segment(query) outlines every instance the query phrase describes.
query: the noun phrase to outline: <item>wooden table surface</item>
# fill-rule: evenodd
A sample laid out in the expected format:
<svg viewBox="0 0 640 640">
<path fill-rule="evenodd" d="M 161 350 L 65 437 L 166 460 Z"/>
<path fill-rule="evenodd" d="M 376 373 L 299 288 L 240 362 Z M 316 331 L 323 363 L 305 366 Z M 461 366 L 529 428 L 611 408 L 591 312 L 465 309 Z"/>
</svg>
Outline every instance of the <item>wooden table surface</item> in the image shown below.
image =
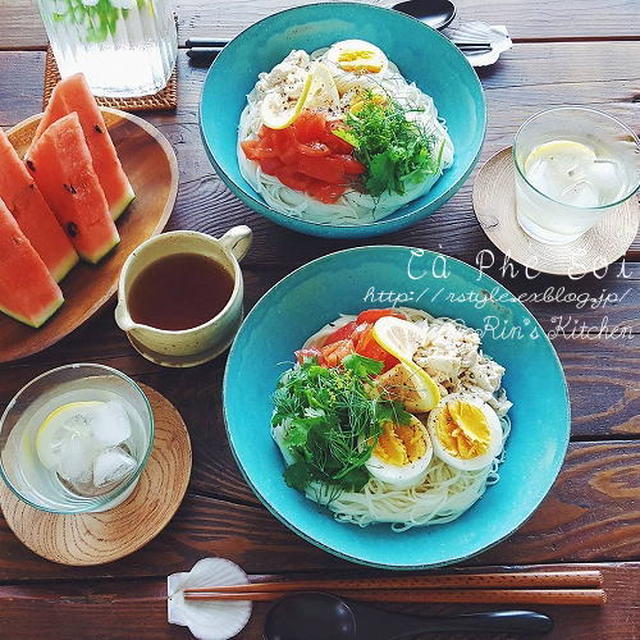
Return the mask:
<svg viewBox="0 0 640 640">
<path fill-rule="evenodd" d="M 116 326 L 111 306 L 55 346 L 41 354 L 0 368 L 0 406 L 31 378 L 55 366 L 76 361 L 93 361 L 111 365 L 157 389 L 174 403 L 188 424 L 194 448 L 194 469 L 187 497 L 171 524 L 146 549 L 113 564 L 91 568 L 62 567 L 40 559 L 22 546 L 0 518 L 0 638 L 99 639 L 137 639 L 188 638 L 187 630 L 166 624 L 165 575 L 189 569 L 199 558 L 218 555 L 232 559 L 252 574 L 356 572 L 360 569 L 323 552 L 296 537 L 265 510 L 241 478 L 226 441 L 221 415 L 220 396 L 224 357 L 194 370 L 164 370 L 137 356 Z M 542 293 L 550 287 L 565 288 L 560 300 L 533 300 L 527 305 L 552 334 L 570 386 L 573 419 L 572 439 L 565 465 L 552 491 L 531 520 L 508 540 L 471 561 L 471 565 L 595 566 L 603 570 L 610 601 L 603 609 L 546 608 L 557 622 L 551 638 L 625 640 L 640 638 L 640 392 L 639 374 L 640 244 L 637 238 L 624 263 L 618 262 L 605 273 L 576 280 L 500 272 L 501 253 L 491 273 L 515 293 Z M 576 103 L 604 109 L 640 131 L 640 4 L 635 0 L 458 0 L 460 17 L 507 25 L 516 45 L 495 66 L 480 72 L 489 107 L 489 126 L 481 160 L 510 144 L 519 123 L 542 108 Z M 245 208 L 220 182 L 205 156 L 198 131 L 198 101 L 205 70 L 190 68 L 183 48 L 179 54 L 179 105 L 177 111 L 146 116 L 169 138 L 177 153 L 181 175 L 178 201 L 168 229 L 190 228 L 218 235 L 234 224 L 245 223 L 253 227 L 256 244 L 243 263 L 248 308 L 281 277 L 314 257 L 359 243 L 312 239 L 281 229 Z M 0 125 L 6 128 L 41 109 L 46 38 L 33 0 L 2 0 L 0 7 Z M 473 264 L 480 250 L 491 247 L 474 218 L 471 203 L 472 177 L 452 200 L 426 220 L 405 231 L 374 240 L 439 250 Z M 229 36 L 276 9 L 297 4 L 294 0 L 177 0 L 180 42 L 192 35 Z M 259 640 L 266 607 L 259 605 L 241 639 Z M 605 305 L 572 298 L 571 293 L 594 296 L 611 294 Z M 443 612 L 452 608 L 423 606 L 422 611 Z"/>
</svg>

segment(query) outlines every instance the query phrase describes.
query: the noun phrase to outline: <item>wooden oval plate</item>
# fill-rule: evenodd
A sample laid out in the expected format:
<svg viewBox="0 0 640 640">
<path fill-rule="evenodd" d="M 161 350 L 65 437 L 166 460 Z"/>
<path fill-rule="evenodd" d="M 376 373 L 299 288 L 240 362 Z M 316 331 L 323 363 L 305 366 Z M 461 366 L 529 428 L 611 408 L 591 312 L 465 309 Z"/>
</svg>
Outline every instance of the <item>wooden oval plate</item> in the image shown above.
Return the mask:
<svg viewBox="0 0 640 640">
<path fill-rule="evenodd" d="M 31 328 L 0 313 L 0 362 L 7 362 L 40 352 L 69 334 L 104 306 L 117 290 L 117 282 L 122 265 L 133 249 L 146 240 L 162 231 L 172 211 L 177 194 L 178 170 L 175 154 L 167 139 L 153 126 L 139 117 L 112 108 L 101 108 L 102 112 L 123 166 L 136 194 L 136 198 L 116 222 L 121 238 L 119 245 L 96 265 L 80 262 L 60 284 L 66 301 L 54 316 L 38 329 Z M 29 145 L 42 114 L 38 114 L 20 123 L 6 133 L 21 157 Z"/>
</svg>

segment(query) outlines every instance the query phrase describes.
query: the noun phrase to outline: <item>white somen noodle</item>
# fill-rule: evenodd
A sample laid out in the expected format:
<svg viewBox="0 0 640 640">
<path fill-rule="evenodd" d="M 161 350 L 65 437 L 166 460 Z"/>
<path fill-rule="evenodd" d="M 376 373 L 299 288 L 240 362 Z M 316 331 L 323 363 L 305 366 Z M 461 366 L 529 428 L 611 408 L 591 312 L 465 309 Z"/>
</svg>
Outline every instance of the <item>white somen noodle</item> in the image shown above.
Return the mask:
<svg viewBox="0 0 640 640">
<path fill-rule="evenodd" d="M 305 493 L 308 498 L 328 508 L 337 520 L 365 527 L 372 523 L 390 523 L 394 531 L 401 532 L 413 527 L 446 523 L 455 520 L 481 498 L 487 487 L 499 481 L 498 468 L 505 454 L 501 446 L 501 452 L 484 468 L 473 471 L 459 470 L 434 456 L 429 464 L 427 475 L 422 483 L 406 489 L 398 489 L 372 477 L 361 491 L 340 491 L 318 482 L 309 485 Z M 453 332 L 456 337 L 455 346 L 451 345 L 451 352 L 462 353 L 465 366 L 454 376 L 431 370 L 444 398 L 447 394 L 463 392 L 481 398 L 496 411 L 502 428 L 503 444 L 507 440 L 512 425 L 507 413 L 511 406 L 503 390 L 499 386 L 504 369 L 479 349 L 480 339 L 476 332 L 459 321 L 444 317 L 434 317 L 424 311 L 408 308 L 398 308 L 413 322 L 419 323 L 427 335 L 434 336 L 433 344 L 438 346 L 438 334 L 447 337 Z M 324 327 L 308 339 L 304 347 L 309 348 L 323 339 L 328 333 L 353 320 L 355 316 L 342 316 L 339 320 Z M 283 442 L 282 425 L 276 425 L 271 432 L 288 465 L 294 461 Z M 420 363 L 420 349 L 413 358 Z"/>
<path fill-rule="evenodd" d="M 302 192 L 287 187 L 276 177 L 265 173 L 257 162 L 248 159 L 241 147 L 242 142 L 256 137 L 262 125 L 261 104 L 266 94 L 275 83 L 282 82 L 284 74 L 302 70 L 308 70 L 315 60 L 325 61 L 326 48 L 308 55 L 305 51 L 294 50 L 269 73 L 261 73 L 258 82 L 247 97 L 247 104 L 241 115 L 239 126 L 237 152 L 241 174 L 271 208 L 290 216 L 321 224 L 352 225 L 376 221 L 389 215 L 406 204 L 427 193 L 442 174 L 452 163 L 454 149 L 443 120 L 439 119 L 433 99 L 403 77 L 396 65 L 390 62 L 386 70 L 375 78 L 343 72 L 333 74 L 341 96 L 341 107 L 345 110 L 358 91 L 375 86 L 383 93 L 390 96 L 407 111 L 406 117 L 417 124 L 432 140 L 431 149 L 433 154 L 440 155 L 441 161 L 438 171 L 428 176 L 421 182 L 407 185 L 404 195 L 387 191 L 377 198 L 352 188 L 348 189 L 335 203 L 329 204 L 321 202 Z M 343 113 L 336 113 L 333 119 L 341 117 Z"/>
</svg>

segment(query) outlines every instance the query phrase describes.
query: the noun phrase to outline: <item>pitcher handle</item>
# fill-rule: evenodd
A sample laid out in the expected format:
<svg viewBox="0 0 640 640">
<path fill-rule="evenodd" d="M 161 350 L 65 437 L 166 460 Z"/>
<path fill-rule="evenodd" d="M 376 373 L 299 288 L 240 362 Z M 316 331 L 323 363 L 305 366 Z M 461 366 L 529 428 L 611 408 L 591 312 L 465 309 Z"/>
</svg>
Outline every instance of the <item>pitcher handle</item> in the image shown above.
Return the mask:
<svg viewBox="0 0 640 640">
<path fill-rule="evenodd" d="M 232 253 L 238 261 L 242 260 L 249 250 L 252 244 L 253 236 L 252 230 L 247 225 L 238 225 L 228 230 L 220 239 L 220 243 Z"/>
</svg>

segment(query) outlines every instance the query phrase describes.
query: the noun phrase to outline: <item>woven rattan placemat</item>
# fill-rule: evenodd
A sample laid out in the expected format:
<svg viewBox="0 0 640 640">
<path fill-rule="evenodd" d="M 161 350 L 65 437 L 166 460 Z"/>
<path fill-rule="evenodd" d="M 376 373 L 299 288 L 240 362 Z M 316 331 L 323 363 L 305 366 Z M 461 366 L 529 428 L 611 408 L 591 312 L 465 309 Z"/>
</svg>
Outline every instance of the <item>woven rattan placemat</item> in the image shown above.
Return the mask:
<svg viewBox="0 0 640 640">
<path fill-rule="evenodd" d="M 142 111 L 162 111 L 175 110 L 177 106 L 177 73 L 175 66 L 166 87 L 155 94 L 137 97 L 126 98 L 96 97 L 97 102 L 101 106 L 111 107 L 131 112 Z M 60 79 L 59 71 L 52 51 L 49 46 L 46 53 L 46 57 L 44 81 L 43 110 L 47 105 L 54 87 Z"/>
</svg>

